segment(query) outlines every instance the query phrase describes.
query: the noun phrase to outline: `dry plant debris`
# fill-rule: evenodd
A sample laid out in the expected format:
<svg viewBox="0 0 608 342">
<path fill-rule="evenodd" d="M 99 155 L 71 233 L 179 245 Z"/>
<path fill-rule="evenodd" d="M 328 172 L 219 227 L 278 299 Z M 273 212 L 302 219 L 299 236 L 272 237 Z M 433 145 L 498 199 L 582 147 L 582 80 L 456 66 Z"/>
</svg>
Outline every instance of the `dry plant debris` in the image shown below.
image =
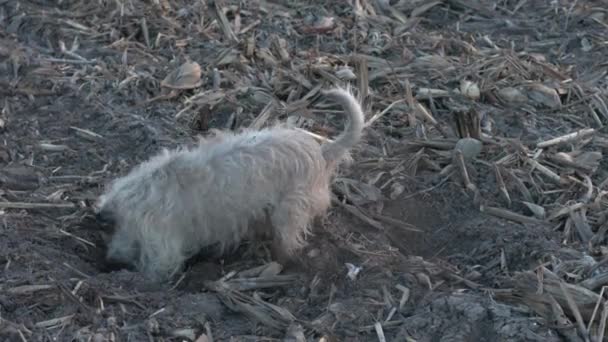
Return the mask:
<svg viewBox="0 0 608 342">
<path fill-rule="evenodd" d="M 602 155 L 608 148 L 605 125 L 608 121 L 608 4 L 607 0 L 551 1 L 502 0 L 378 1 L 235 1 L 231 0 L 165 1 L 0 0 L 0 213 L 3 225 L 0 231 L 0 336 L 10 341 L 229 340 L 351 341 L 510 340 L 551 341 L 602 341 L 606 335 L 608 268 L 608 167 Z M 247 245 L 226 259 L 194 260 L 181 278 L 163 288 L 147 287 L 137 275 L 126 270 L 109 272 L 100 265 L 104 241 L 88 210 L 101 186 L 159 149 L 192 143 L 211 129 L 260 128 L 283 121 L 323 141 L 333 137 L 343 123 L 339 110 L 321 99 L 320 90 L 330 85 L 350 86 L 363 102 L 367 115 L 365 143 L 354 153 L 352 162 L 336 180 L 333 213 L 317 225 L 299 269 L 269 262 L 264 246 Z"/>
</svg>

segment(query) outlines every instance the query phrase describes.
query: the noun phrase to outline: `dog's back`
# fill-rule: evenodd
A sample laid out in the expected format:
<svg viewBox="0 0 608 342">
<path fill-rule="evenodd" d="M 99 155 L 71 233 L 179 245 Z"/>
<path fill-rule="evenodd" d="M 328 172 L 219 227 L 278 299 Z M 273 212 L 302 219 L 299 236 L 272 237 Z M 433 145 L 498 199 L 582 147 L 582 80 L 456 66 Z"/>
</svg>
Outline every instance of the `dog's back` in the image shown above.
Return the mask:
<svg viewBox="0 0 608 342">
<path fill-rule="evenodd" d="M 189 202 L 181 204 L 189 210 L 183 210 L 178 214 L 193 220 L 204 218 L 205 222 L 185 225 L 198 229 L 202 226 L 223 228 L 209 229 L 206 237 L 198 234 L 201 238 L 193 248 L 198 248 L 202 242 L 206 244 L 215 242 L 229 246 L 238 243 L 252 220 L 263 218 L 265 210 L 277 205 L 285 195 L 318 185 L 327 187 L 328 177 L 320 146 L 313 138 L 303 133 L 281 128 L 273 128 L 260 131 L 251 131 L 236 135 L 225 135 L 221 144 L 203 145 L 183 155 L 184 161 L 179 165 L 194 165 L 193 170 L 200 174 L 190 186 L 182 190 L 181 197 L 194 199 L 204 194 L 203 207 L 197 207 L 198 203 Z M 191 193 L 188 197 L 184 192 Z"/>
</svg>

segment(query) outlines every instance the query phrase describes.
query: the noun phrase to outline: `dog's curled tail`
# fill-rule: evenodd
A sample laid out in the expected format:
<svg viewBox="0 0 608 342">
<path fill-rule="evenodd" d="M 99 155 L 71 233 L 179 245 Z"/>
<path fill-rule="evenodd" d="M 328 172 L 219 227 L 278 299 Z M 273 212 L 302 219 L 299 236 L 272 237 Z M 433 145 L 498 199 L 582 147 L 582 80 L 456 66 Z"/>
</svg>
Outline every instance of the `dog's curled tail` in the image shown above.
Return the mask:
<svg viewBox="0 0 608 342">
<path fill-rule="evenodd" d="M 336 163 L 353 147 L 361 140 L 362 135 L 362 131 L 364 127 L 364 115 L 360 104 L 356 98 L 348 91 L 341 88 L 336 88 L 320 92 L 324 96 L 329 98 L 340 104 L 348 116 L 348 121 L 344 130 L 333 142 L 322 145 L 323 155 L 327 163 L 332 165 Z"/>
</svg>

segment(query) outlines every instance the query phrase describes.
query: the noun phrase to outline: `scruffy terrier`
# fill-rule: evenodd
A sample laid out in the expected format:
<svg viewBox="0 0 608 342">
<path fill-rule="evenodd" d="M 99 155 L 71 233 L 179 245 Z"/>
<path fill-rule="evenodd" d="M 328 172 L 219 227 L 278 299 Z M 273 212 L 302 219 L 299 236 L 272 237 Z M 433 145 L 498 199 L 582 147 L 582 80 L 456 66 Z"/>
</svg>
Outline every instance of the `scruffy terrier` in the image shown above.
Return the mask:
<svg viewBox="0 0 608 342">
<path fill-rule="evenodd" d="M 98 218 L 107 222 L 112 222 L 115 228 L 108 245 L 106 258 L 107 262 L 133 266 L 154 281 L 168 280 L 181 269 L 185 261 L 206 247 L 219 246 L 222 252 L 228 247 L 237 246 L 250 232 L 252 222 L 270 218 L 275 258 L 288 258 L 305 245 L 305 238 L 310 232 L 310 223 L 314 218 L 325 214 L 330 205 L 330 181 L 337 165 L 361 139 L 364 122 L 364 116 L 360 105 L 351 93 L 343 89 L 336 88 L 321 93 L 342 106 L 349 118 L 345 129 L 335 141 L 319 145 L 309 134 L 281 126 L 235 133 L 220 133 L 211 139 L 203 139 L 197 147 L 190 149 L 167 150 L 134 168 L 129 174 L 112 182 L 98 199 L 94 208 Z"/>
</svg>

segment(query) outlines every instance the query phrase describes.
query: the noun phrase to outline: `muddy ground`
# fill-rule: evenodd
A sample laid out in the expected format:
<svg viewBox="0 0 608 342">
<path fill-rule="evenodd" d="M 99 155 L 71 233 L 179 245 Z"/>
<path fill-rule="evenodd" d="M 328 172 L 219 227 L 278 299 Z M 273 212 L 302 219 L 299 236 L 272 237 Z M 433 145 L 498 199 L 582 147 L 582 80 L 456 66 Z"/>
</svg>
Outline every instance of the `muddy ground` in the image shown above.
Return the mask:
<svg viewBox="0 0 608 342">
<path fill-rule="evenodd" d="M 579 160 L 564 166 L 540 154 L 581 151 L 595 157 L 607 147 L 602 124 L 608 120 L 608 1 L 216 1 L 74 1 L 0 0 L 1 211 L 0 246 L 0 335 L 4 341 L 274 341 L 285 339 L 319 341 L 508 341 L 597 341 L 603 305 L 602 282 L 583 283 L 603 273 L 605 212 L 602 191 L 608 172 L 601 158 Z M 135 271 L 105 269 L 102 259 L 105 245 L 89 208 L 106 183 L 165 147 L 189 144 L 212 128 L 229 129 L 288 120 L 308 131 L 332 138 L 343 126 L 342 116 L 329 113 L 317 91 L 332 84 L 349 84 L 364 98 L 367 119 L 372 121 L 351 165 L 341 170 L 333 187 L 337 200 L 328 216 L 318 221 L 299 265 L 272 273 L 276 286 L 236 289 L 243 272 L 272 263 L 264 244 L 244 244 L 237 252 L 220 259 L 201 256 L 189 261 L 184 276 L 158 288 L 146 283 Z M 534 274 L 542 289 L 543 271 L 590 292 L 581 300 L 583 329 L 572 306 L 554 293 L 554 304 L 533 305 L 521 276 Z M 482 121 L 471 135 L 484 142 L 481 152 L 466 160 L 468 183 L 452 151 L 461 134 L 455 117 L 471 112 Z M 171 90 L 160 82 L 189 60 L 201 66 L 201 77 L 173 80 L 188 89 Z M 539 152 L 537 143 L 583 129 L 594 129 L 589 139 L 569 140 Z M 479 208 L 499 208 L 521 215 L 510 219 Z M 526 160 L 533 157 L 558 175 L 558 180 Z M 587 306 L 595 301 L 602 304 L 589 325 Z M 578 202 L 583 205 L 559 215 L 551 215 Z M 362 268 L 352 280 L 347 264 Z M 249 272 L 250 283 L 260 282 L 259 273 Z M 503 192 L 496 169 L 505 176 Z"/>
</svg>

